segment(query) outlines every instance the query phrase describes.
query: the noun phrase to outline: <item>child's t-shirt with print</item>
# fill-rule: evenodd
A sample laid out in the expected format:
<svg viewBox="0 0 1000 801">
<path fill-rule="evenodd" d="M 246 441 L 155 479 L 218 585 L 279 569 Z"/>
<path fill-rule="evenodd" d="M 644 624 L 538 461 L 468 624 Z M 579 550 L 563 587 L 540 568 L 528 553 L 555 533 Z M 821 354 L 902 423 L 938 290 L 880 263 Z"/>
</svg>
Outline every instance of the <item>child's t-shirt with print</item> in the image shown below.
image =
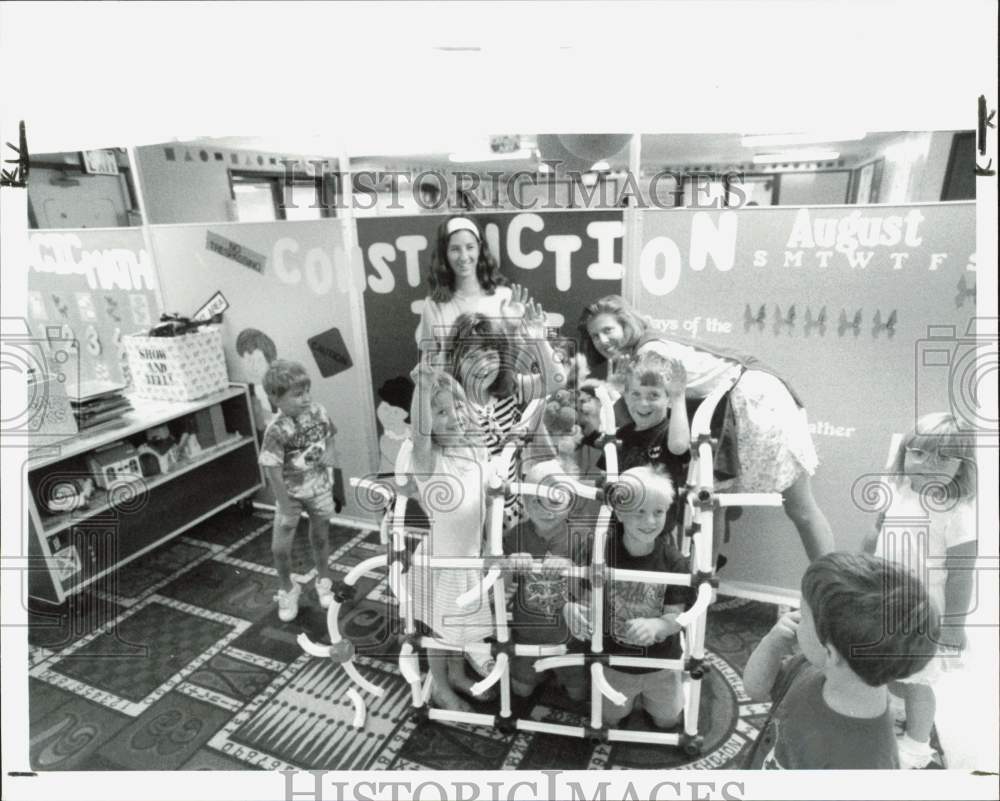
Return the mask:
<svg viewBox="0 0 1000 801">
<path fill-rule="evenodd" d="M 686 485 L 690 452 L 678 455 L 672 453 L 668 446 L 669 416 L 659 424 L 648 429 L 637 430 L 634 423 L 628 423 L 619 429 L 616 436 L 622 442 L 619 451 L 619 473 L 632 468 L 654 464 L 660 464 L 665 467 L 675 489 L 675 500 L 670 509 L 663 531 L 670 533 L 674 530 L 683 512 L 683 504 L 679 489 Z M 604 457 L 599 460 L 599 466 L 604 469 Z"/>
<path fill-rule="evenodd" d="M 332 484 L 328 468 L 322 463 L 326 442 L 337 430 L 323 407 L 312 401 L 304 411 L 294 418 L 281 413 L 268 425 L 264 435 L 259 461 L 262 467 L 280 467 L 289 497 L 310 498 L 325 492 L 332 492 Z"/>
<path fill-rule="evenodd" d="M 789 769 L 812 770 L 847 769 L 897 769 L 899 764 L 893 719 L 888 703 L 883 714 L 875 718 L 848 717 L 830 708 L 822 697 L 825 677 L 821 670 L 810 664 L 802 654 L 784 659 L 771 691 L 772 707 L 770 716 L 750 751 L 745 764 L 748 769 Z"/>
<path fill-rule="evenodd" d="M 570 581 L 566 574 L 551 578 L 541 572 L 529 571 L 517 575 L 518 587 L 513 599 L 511 628 L 516 642 L 526 644 L 572 644 L 576 642 L 570 635 L 561 612 L 569 597 Z M 504 536 L 504 550 L 505 554 L 526 553 L 537 559 L 553 556 L 569 558 L 575 565 L 586 565 L 590 559 L 589 547 L 592 530 L 581 531 L 564 522 L 557 533 L 547 539 L 540 536 L 531 520 L 524 520 L 516 527 L 507 531 Z"/>
<path fill-rule="evenodd" d="M 643 646 L 632 640 L 628 632 L 628 621 L 637 618 L 657 618 L 663 616 L 666 606 L 686 606 L 693 600 L 690 587 L 617 580 L 607 583 L 605 590 L 605 623 L 604 652 L 611 654 L 662 659 L 675 659 L 681 656 L 679 636 L 675 634 L 660 642 Z M 625 546 L 622 526 L 615 521 L 607 546 L 606 563 L 608 567 L 629 570 L 690 574 L 689 562 L 675 546 L 667 535 L 661 533 L 656 539 L 651 553 L 639 556 L 632 555 Z M 615 670 L 633 673 L 641 673 L 660 669 L 615 666 Z"/>
</svg>

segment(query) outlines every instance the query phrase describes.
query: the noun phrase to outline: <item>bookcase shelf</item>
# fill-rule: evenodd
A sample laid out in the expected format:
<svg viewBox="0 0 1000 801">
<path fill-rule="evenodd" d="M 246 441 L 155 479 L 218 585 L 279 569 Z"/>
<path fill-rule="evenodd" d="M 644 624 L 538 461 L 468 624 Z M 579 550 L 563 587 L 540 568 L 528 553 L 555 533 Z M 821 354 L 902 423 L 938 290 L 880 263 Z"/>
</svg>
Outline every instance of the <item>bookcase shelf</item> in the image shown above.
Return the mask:
<svg viewBox="0 0 1000 801">
<path fill-rule="evenodd" d="M 154 402 L 132 397 L 133 410 L 126 412 L 116 426 L 83 433 L 61 443 L 33 450 L 28 462 L 29 555 L 43 565 L 29 571 L 29 596 L 46 602 L 60 603 L 73 593 L 163 543 L 230 504 L 252 496 L 263 484 L 249 395 L 245 385 L 232 385 L 227 389 L 194 402 Z M 97 488 L 84 508 L 60 513 L 47 512 L 44 502 L 45 489 L 65 480 L 95 478 L 86 458 L 94 451 L 116 442 L 142 443 L 148 430 L 166 425 L 173 433 L 190 432 L 196 413 L 218 407 L 227 433 L 189 459 L 181 459 L 169 472 L 116 482 L 109 488 Z"/>
</svg>

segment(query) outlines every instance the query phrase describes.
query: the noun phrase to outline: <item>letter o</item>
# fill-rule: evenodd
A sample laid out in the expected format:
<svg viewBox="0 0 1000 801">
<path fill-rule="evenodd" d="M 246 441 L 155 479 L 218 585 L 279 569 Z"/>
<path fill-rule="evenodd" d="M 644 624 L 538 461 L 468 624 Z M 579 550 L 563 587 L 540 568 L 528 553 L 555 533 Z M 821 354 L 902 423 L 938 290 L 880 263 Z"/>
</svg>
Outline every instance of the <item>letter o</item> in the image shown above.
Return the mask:
<svg viewBox="0 0 1000 801">
<path fill-rule="evenodd" d="M 334 283 L 334 274 L 332 262 L 323 249 L 316 247 L 310 249 L 306 256 L 304 269 L 308 286 L 316 295 L 324 295 L 330 292 Z"/>
<path fill-rule="evenodd" d="M 681 270 L 681 256 L 677 245 L 670 239 L 666 237 L 656 237 L 647 242 L 643 249 L 640 257 L 639 274 L 643 288 L 651 294 L 657 296 L 665 296 L 675 289 L 679 282 Z M 664 267 L 662 273 L 657 269 L 659 257 L 663 257 Z"/>
</svg>

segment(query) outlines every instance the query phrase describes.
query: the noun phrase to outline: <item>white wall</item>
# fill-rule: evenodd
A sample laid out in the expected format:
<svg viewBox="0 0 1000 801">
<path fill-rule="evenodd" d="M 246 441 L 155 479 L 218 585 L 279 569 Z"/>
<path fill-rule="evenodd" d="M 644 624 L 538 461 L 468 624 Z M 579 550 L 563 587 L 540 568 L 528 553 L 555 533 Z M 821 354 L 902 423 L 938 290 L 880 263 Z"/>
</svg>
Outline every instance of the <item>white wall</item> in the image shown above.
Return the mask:
<svg viewBox="0 0 1000 801">
<path fill-rule="evenodd" d="M 251 171 L 284 176 L 283 159 L 295 159 L 312 175 L 313 166 L 304 164 L 306 159 L 324 160 L 329 170 L 336 170 L 336 160 L 324 157 L 235 150 L 217 147 L 204 143 L 171 143 L 141 147 L 136 150 L 139 172 L 149 223 L 154 224 L 237 221 L 236 211 L 230 195 L 229 170 Z M 173 149 L 174 161 L 167 160 L 167 149 Z M 216 158 L 217 153 L 222 155 L 221 161 Z"/>
</svg>

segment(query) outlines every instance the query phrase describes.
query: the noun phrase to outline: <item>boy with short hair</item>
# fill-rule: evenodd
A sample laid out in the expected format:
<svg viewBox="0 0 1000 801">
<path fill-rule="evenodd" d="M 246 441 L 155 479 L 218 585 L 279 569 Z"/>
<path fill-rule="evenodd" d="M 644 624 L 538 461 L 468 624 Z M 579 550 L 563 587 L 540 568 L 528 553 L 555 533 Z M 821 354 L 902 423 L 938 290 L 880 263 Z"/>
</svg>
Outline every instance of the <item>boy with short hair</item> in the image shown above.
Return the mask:
<svg viewBox="0 0 1000 801">
<path fill-rule="evenodd" d="M 769 769 L 892 769 L 900 767 L 887 684 L 920 671 L 933 655 L 925 646 L 928 631 L 934 641 L 938 617 L 922 583 L 907 570 L 866 553 L 831 552 L 811 563 L 802 580 L 802 609 L 785 614 L 759 644 L 748 661 L 743 680 L 746 690 L 754 701 L 772 700 L 771 715 L 748 756 L 747 767 Z M 791 655 L 797 641 L 802 653 Z"/>
<path fill-rule="evenodd" d="M 674 497 L 674 488 L 667 472 L 661 465 L 647 465 L 628 469 L 621 476 L 625 497 L 616 507 L 606 551 L 606 566 L 617 569 L 690 574 L 689 564 L 664 528 Z M 690 587 L 617 580 L 608 583 L 605 592 L 605 627 L 603 649 L 607 654 L 662 659 L 680 659 L 682 652 L 678 635 L 681 629 L 676 618 L 692 600 Z M 672 730 L 679 722 L 684 703 L 679 671 L 662 668 L 606 667 L 604 673 L 609 683 L 627 698 L 621 707 L 604 698 L 603 718 L 606 725 L 615 726 L 627 717 L 638 700 L 649 716 L 654 726 Z M 590 636 L 589 598 L 584 597 L 581 603 L 568 603 L 563 613 L 574 636 L 584 639 Z"/>
<path fill-rule="evenodd" d="M 323 407 L 311 401 L 309 394 L 311 382 L 303 366 L 296 362 L 278 359 L 272 362 L 264 376 L 263 384 L 270 400 L 278 409 L 278 414 L 265 431 L 259 459 L 276 497 L 272 550 L 280 585 L 277 597 L 280 621 L 289 622 L 296 617 L 301 586 L 291 578 L 291 555 L 293 539 L 301 513 L 304 509 L 309 515 L 309 536 L 317 573 L 316 590 L 323 609 L 332 603 L 332 580 L 329 569 L 329 518 L 334 512 L 331 481 L 329 471 L 334 459 L 333 443 L 336 429 Z"/>
<path fill-rule="evenodd" d="M 588 522 L 584 531 L 567 521 L 576 499 L 573 494 L 558 488 L 559 478 L 565 472 L 557 460 L 534 462 L 526 471 L 525 482 L 550 489 L 555 486 L 559 498 L 547 498 L 525 492 L 522 499 L 527 518 L 504 534 L 504 553 L 512 555 L 515 563 L 545 560 L 542 570 L 523 569 L 517 572 L 518 588 L 513 600 L 511 635 L 515 643 L 538 645 L 569 644 L 573 642 L 561 612 L 567 601 L 570 583 L 568 572 L 559 568 L 588 564 L 592 527 Z M 534 658 L 514 656 L 510 664 L 511 687 L 516 695 L 528 698 L 545 675 L 534 671 Z M 584 700 L 587 690 L 587 678 L 584 667 L 556 668 L 554 677 L 572 700 Z"/>
<path fill-rule="evenodd" d="M 669 360 L 655 353 L 643 353 L 630 361 L 617 373 L 624 386 L 623 399 L 631 420 L 619 428 L 616 435 L 621 444 L 618 453 L 620 472 L 643 465 L 658 464 L 665 468 L 674 487 L 685 486 L 690 458 L 690 429 L 685 395 L 686 375 L 683 365 L 675 360 Z M 665 525 L 667 531 L 674 531 L 682 513 L 680 498 L 676 498 Z M 597 466 L 604 470 L 604 461 L 602 456 Z"/>
</svg>

